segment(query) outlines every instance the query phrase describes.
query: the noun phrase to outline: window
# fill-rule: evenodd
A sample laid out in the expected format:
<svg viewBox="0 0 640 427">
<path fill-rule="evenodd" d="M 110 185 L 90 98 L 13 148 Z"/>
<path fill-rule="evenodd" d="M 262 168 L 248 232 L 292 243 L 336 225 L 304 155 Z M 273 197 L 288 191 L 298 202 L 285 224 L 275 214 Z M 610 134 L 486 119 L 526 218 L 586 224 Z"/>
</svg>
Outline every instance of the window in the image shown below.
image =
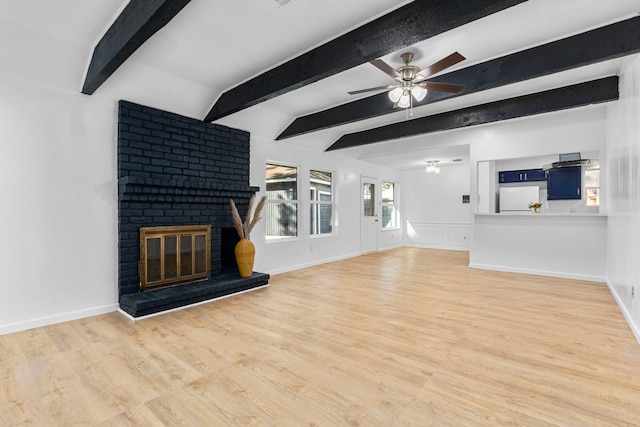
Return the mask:
<svg viewBox="0 0 640 427">
<path fill-rule="evenodd" d="M 396 204 L 395 183 L 387 182 L 382 181 L 382 229 L 390 229 L 397 228 L 397 217 Z"/>
<path fill-rule="evenodd" d="M 584 171 L 584 180 L 586 199 L 586 206 L 599 206 L 599 188 L 600 184 L 599 180 L 600 176 L 600 169 L 588 169 Z"/>
<path fill-rule="evenodd" d="M 364 181 L 362 190 L 363 204 L 363 217 L 373 217 L 376 215 L 375 202 L 375 183 L 365 182 Z"/>
<path fill-rule="evenodd" d="M 265 216 L 267 238 L 273 238 L 294 237 L 298 235 L 298 198 L 297 177 L 298 171 L 296 167 L 266 163 L 266 190 L 267 200 Z"/>
<path fill-rule="evenodd" d="M 321 235 L 332 234 L 333 216 L 334 207 L 333 200 L 332 173 L 328 172 L 310 170 L 310 235 Z"/>
</svg>

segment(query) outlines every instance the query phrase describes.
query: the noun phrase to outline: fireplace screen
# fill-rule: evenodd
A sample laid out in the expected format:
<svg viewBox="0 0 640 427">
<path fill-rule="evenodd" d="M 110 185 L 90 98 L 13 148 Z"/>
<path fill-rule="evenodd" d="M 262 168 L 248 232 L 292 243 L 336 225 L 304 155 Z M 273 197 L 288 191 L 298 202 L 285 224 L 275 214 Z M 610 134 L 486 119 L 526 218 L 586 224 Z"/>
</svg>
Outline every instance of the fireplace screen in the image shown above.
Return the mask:
<svg viewBox="0 0 640 427">
<path fill-rule="evenodd" d="M 164 287 L 189 282 L 208 279 L 211 271 L 211 257 L 210 253 L 211 239 L 211 225 L 206 225 L 193 226 L 147 227 L 140 228 L 140 278 L 142 291 L 160 287 Z"/>
</svg>

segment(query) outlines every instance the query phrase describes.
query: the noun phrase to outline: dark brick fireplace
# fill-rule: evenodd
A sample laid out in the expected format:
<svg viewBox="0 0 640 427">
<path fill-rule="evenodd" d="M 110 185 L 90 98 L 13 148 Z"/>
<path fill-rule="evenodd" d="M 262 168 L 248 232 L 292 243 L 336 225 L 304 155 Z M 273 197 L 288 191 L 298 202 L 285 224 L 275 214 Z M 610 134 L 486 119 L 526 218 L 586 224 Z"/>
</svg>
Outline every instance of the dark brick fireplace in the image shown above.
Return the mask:
<svg viewBox="0 0 640 427">
<path fill-rule="evenodd" d="M 249 186 L 250 141 L 247 132 L 205 122 L 120 100 L 118 122 L 118 208 L 119 230 L 118 259 L 118 282 L 120 308 L 134 317 L 146 315 L 250 289 L 268 284 L 269 275 L 255 272 L 250 278 L 240 278 L 233 254 L 233 248 L 238 238 L 233 229 L 229 207 L 229 199 L 234 199 L 240 211 L 245 213 L 250 198 L 259 188 Z M 140 260 L 139 227 L 202 225 L 211 224 L 211 279 L 162 289 L 140 292 L 139 264 Z"/>
</svg>

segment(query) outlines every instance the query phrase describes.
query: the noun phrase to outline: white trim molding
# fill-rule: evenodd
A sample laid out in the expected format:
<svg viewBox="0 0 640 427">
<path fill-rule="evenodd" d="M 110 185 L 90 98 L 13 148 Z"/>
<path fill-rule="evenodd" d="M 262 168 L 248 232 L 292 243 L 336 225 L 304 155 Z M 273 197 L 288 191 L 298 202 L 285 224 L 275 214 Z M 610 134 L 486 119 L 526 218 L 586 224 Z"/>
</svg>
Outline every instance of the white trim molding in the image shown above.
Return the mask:
<svg viewBox="0 0 640 427">
<path fill-rule="evenodd" d="M 468 250 L 469 246 L 470 223 L 460 222 L 436 222 L 418 221 L 406 220 L 406 237 L 407 246 L 429 248 L 455 250 Z"/>
<path fill-rule="evenodd" d="M 494 265 L 474 263 L 469 263 L 469 268 L 507 272 L 523 274 L 529 274 L 533 275 L 553 277 L 570 279 L 597 282 L 605 282 L 605 277 L 592 275 L 586 275 L 564 272 L 533 269 Z"/>
<path fill-rule="evenodd" d="M 117 311 L 119 307 L 117 303 L 107 305 L 63 313 L 29 320 L 2 325 L 0 325 L 0 335 L 12 333 L 63 322 L 81 319 Z"/>
<path fill-rule="evenodd" d="M 624 304 L 622 298 L 618 294 L 615 287 L 607 278 L 606 283 L 617 304 L 638 342 L 640 345 L 640 325 L 636 324 L 633 317 Z"/>
</svg>

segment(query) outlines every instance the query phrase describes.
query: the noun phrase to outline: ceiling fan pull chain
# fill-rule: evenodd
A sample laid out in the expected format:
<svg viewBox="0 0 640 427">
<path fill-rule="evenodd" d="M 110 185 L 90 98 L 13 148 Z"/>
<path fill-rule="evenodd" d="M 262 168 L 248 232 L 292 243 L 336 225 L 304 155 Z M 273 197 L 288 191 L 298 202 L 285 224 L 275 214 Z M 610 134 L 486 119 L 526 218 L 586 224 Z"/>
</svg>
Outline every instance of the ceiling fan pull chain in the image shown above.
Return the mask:
<svg viewBox="0 0 640 427">
<path fill-rule="evenodd" d="M 410 117 L 413 117 L 413 95 L 410 95 Z"/>
</svg>

